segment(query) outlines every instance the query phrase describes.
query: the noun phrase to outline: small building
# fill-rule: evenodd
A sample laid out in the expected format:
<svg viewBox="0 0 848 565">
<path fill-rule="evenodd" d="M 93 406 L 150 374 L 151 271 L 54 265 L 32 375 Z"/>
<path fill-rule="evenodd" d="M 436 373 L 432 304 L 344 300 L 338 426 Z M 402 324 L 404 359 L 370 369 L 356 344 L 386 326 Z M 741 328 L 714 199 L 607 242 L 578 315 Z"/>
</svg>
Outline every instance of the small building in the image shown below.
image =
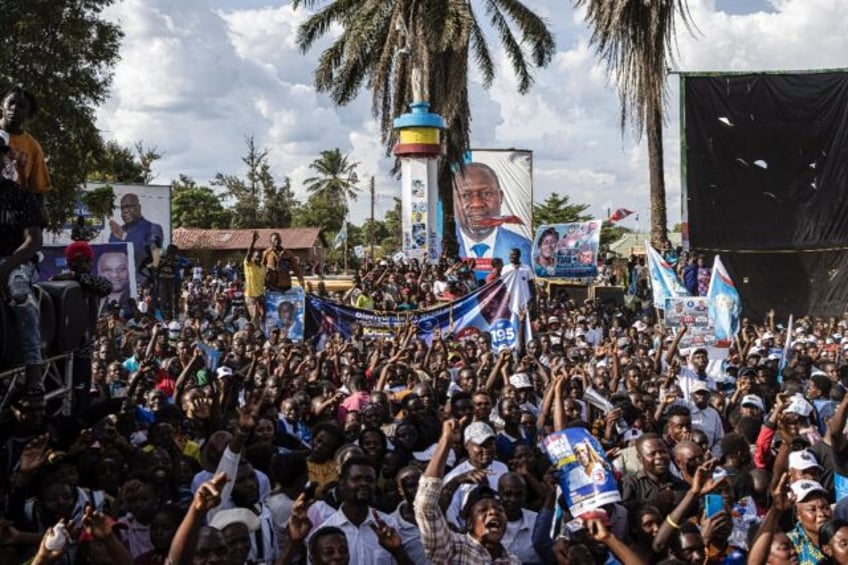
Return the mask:
<svg viewBox="0 0 848 565">
<path fill-rule="evenodd" d="M 325 259 L 327 245 L 319 228 L 270 228 L 248 229 L 209 229 L 177 228 L 172 231 L 172 241 L 179 249 L 181 255 L 199 260 L 205 269 L 209 269 L 219 261 L 226 262 L 231 260 L 240 265 L 252 240 L 253 231 L 259 232 L 259 239 L 256 244 L 256 249 L 263 250 L 270 247 L 270 238 L 272 233 L 279 233 L 283 247 L 298 257 L 302 265 L 307 266 L 323 265 Z"/>
<path fill-rule="evenodd" d="M 609 245 L 610 251 L 620 258 L 628 258 L 632 255 L 645 256 L 645 241 L 649 241 L 651 237 L 650 233 L 635 233 L 631 232 L 623 234 L 621 238 Z M 681 246 L 682 234 L 678 232 L 668 232 L 668 238 L 673 247 Z"/>
</svg>

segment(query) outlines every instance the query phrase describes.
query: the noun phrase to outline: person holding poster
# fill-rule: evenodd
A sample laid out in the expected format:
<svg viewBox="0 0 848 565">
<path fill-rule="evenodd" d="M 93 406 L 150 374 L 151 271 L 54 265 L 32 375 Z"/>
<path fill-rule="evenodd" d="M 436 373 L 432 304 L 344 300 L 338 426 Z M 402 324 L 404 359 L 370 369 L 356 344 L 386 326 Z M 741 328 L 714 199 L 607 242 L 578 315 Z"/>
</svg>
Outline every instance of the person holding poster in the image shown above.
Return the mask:
<svg viewBox="0 0 848 565">
<path fill-rule="evenodd" d="M 501 217 L 501 212 L 504 196 L 498 177 L 491 167 L 482 163 L 471 163 L 466 165 L 455 175 L 454 190 L 454 200 L 456 204 L 457 236 L 460 257 L 465 257 L 489 259 L 495 257 L 506 258 L 511 249 L 517 247 L 528 253 L 531 245 L 530 239 L 504 227 L 505 223 L 521 223 L 520 219 L 514 216 Z"/>
<path fill-rule="evenodd" d="M 543 231 L 540 237 L 539 246 L 539 253 L 534 262 L 535 271 L 538 276 L 554 276 L 556 272 L 556 253 L 559 236 L 557 229 L 553 227 L 549 227 Z"/>
</svg>

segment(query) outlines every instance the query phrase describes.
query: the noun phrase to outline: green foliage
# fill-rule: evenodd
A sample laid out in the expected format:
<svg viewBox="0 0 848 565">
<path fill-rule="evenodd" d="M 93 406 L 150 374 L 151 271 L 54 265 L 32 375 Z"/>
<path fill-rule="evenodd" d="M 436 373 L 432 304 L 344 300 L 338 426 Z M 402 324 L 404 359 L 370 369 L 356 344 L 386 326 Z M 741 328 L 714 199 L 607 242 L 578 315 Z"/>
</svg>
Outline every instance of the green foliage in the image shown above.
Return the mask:
<svg viewBox="0 0 848 565">
<path fill-rule="evenodd" d="M 356 185 L 357 180 L 356 170 L 358 163 L 350 161 L 347 155 L 343 155 L 339 148 L 321 152 L 321 157 L 313 161 L 309 167 L 316 172 L 316 176 L 305 179 L 306 190 L 312 194 L 324 196 L 332 204 L 341 206 L 347 209 L 348 201 L 356 201 L 361 190 Z"/>
<path fill-rule="evenodd" d="M 329 195 L 322 193 L 317 193 L 310 196 L 305 204 L 296 207 L 293 212 L 292 225 L 296 227 L 320 227 L 327 236 L 327 241 L 332 242 L 333 238 L 341 229 L 346 213 L 346 209 L 343 205 L 333 201 Z"/>
<path fill-rule="evenodd" d="M 0 5 L 0 53 L 0 76 L 5 84 L 20 83 L 38 99 L 39 110 L 26 128 L 40 142 L 48 160 L 53 189 L 46 201 L 49 227 L 57 231 L 73 211 L 73 203 L 77 189 L 86 180 L 88 159 L 101 145 L 100 136 L 95 126 L 95 107 L 105 101 L 112 78 L 112 68 L 118 59 L 122 33 L 118 25 L 101 20 L 101 13 L 113 0 L 1 0 Z"/>
<path fill-rule="evenodd" d="M 82 193 L 81 198 L 84 204 L 91 215 L 99 219 L 110 217 L 114 210 L 116 197 L 112 186 L 107 184 L 103 186 L 86 191 Z"/>
<path fill-rule="evenodd" d="M 88 182 L 104 182 L 126 184 L 148 184 L 154 180 L 156 175 L 152 174 L 152 166 L 155 161 L 162 158 L 156 147 L 146 149 L 141 141 L 137 142 L 132 149 L 122 146 L 114 140 L 110 140 L 90 156 L 87 178 Z"/>
<path fill-rule="evenodd" d="M 282 185 L 278 186 L 271 172 L 267 149 L 260 150 L 256 147 L 253 136 L 247 136 L 245 140 L 247 147 L 247 154 L 241 159 L 247 168 L 245 179 L 231 174 L 217 173 L 211 185 L 222 187 L 227 197 L 232 198 L 231 217 L 231 228 L 247 228 L 268 227 L 281 228 L 290 227 L 294 210 L 298 205 L 291 188 L 289 179 L 285 179 Z"/>
<path fill-rule="evenodd" d="M 223 207 L 219 198 L 210 187 L 197 185 L 191 177 L 180 175 L 179 179 L 172 182 L 171 188 L 172 192 L 172 220 L 174 227 L 210 229 L 223 229 L 230 226 L 232 212 Z"/>
<path fill-rule="evenodd" d="M 589 205 L 581 204 L 572 204 L 568 195 L 561 196 L 553 192 L 545 201 L 540 204 L 533 203 L 533 229 L 534 233 L 539 226 L 544 225 L 586 221 L 592 219 L 592 216 L 583 213 L 589 208 Z"/>
<path fill-rule="evenodd" d="M 402 249 L 402 201 L 398 198 L 394 198 L 394 208 L 386 212 L 386 216 L 384 224 L 386 235 L 378 242 L 386 255 Z"/>
<path fill-rule="evenodd" d="M 628 228 L 604 222 L 602 226 L 600 241 L 602 247 L 607 246 L 619 240 L 624 234 L 633 232 Z"/>
</svg>

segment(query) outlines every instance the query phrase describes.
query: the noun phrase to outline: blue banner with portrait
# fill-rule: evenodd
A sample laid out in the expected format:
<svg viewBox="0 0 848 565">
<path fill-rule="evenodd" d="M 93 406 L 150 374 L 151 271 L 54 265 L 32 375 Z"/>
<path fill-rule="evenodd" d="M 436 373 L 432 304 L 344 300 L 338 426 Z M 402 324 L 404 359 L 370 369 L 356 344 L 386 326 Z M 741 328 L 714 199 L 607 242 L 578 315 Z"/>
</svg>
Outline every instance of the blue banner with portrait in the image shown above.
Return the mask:
<svg viewBox="0 0 848 565">
<path fill-rule="evenodd" d="M 264 298 L 265 302 L 265 335 L 267 336 L 276 329 L 279 333 L 279 339 L 289 339 L 293 341 L 302 341 L 304 337 L 305 296 L 302 287 L 293 287 L 285 292 L 275 291 L 266 291 Z"/>
<path fill-rule="evenodd" d="M 598 261 L 602 220 L 593 220 L 585 222 L 548 225 L 541 225 L 536 232 L 532 249 L 532 266 L 537 276 L 544 278 L 581 278 L 596 277 L 598 273 Z"/>
<path fill-rule="evenodd" d="M 587 512 L 621 500 L 620 493 L 616 485 L 613 469 L 606 457 L 605 452 L 597 440 L 584 428 L 569 428 L 547 436 L 542 442 L 551 463 L 559 470 L 560 484 L 567 505 L 572 516 L 577 517 Z"/>
<path fill-rule="evenodd" d="M 443 334 L 451 333 L 461 339 L 475 337 L 485 332 L 490 335 L 493 349 L 514 348 L 518 345 L 519 312 L 526 307 L 527 292 L 521 292 L 515 285 L 525 283 L 513 272 L 451 303 L 429 309 L 404 312 L 381 312 L 359 309 L 322 299 L 314 295 L 307 295 L 307 337 L 316 339 L 316 348 L 322 349 L 327 341 L 337 331 L 347 339 L 356 327 L 361 328 L 365 337 L 380 337 L 391 338 L 411 325 L 415 328 L 415 335 L 429 343 L 437 329 Z M 531 339 L 529 317 L 525 329 L 527 339 Z"/>
</svg>

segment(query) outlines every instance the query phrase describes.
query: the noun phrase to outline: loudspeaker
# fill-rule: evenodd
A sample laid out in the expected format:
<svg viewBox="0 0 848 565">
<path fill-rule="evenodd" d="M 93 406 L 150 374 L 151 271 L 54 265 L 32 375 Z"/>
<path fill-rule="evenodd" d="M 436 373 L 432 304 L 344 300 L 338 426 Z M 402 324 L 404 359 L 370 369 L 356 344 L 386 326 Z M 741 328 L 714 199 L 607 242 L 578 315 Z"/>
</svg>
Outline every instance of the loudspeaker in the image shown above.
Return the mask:
<svg viewBox="0 0 848 565">
<path fill-rule="evenodd" d="M 53 299 L 54 320 L 56 330 L 52 350 L 57 354 L 69 352 L 78 348 L 86 335 L 90 310 L 84 299 L 81 287 L 74 281 L 45 281 L 36 284 Z"/>
<path fill-rule="evenodd" d="M 601 303 L 612 302 L 618 306 L 624 306 L 624 288 L 617 286 L 596 286 L 594 289 L 594 298 Z"/>
</svg>

